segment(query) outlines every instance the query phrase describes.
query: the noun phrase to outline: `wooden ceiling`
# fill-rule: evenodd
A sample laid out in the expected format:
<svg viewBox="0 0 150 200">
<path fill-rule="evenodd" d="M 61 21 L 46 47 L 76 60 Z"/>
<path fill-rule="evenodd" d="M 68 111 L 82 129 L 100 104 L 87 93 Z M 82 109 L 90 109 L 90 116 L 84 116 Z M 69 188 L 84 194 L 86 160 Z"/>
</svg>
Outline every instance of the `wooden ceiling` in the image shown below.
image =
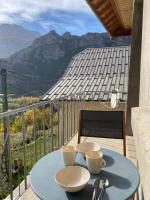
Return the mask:
<svg viewBox="0 0 150 200">
<path fill-rule="evenodd" d="M 110 35 L 115 37 L 123 35 L 129 35 L 131 34 L 132 24 L 132 14 L 133 4 L 133 0 L 87 0 L 87 1 L 90 6 L 102 23 L 106 29 L 110 34 Z"/>
</svg>

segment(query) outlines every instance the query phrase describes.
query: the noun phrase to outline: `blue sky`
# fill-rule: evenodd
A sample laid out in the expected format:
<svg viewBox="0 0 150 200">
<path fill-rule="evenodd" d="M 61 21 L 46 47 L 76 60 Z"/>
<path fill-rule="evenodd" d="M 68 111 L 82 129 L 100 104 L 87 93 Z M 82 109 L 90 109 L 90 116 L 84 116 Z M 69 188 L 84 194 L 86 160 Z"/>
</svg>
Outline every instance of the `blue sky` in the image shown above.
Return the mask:
<svg viewBox="0 0 150 200">
<path fill-rule="evenodd" d="M 51 30 L 55 30 L 57 33 L 62 34 L 68 31 L 75 35 L 80 35 L 84 34 L 88 32 L 104 32 L 105 30 L 95 15 L 91 10 L 85 1 L 86 0 L 29 0 L 0 0 L 1 5 L 0 10 L 0 25 L 5 23 L 10 24 L 16 24 L 21 25 L 28 29 L 40 32 L 41 34 L 45 34 Z"/>
</svg>

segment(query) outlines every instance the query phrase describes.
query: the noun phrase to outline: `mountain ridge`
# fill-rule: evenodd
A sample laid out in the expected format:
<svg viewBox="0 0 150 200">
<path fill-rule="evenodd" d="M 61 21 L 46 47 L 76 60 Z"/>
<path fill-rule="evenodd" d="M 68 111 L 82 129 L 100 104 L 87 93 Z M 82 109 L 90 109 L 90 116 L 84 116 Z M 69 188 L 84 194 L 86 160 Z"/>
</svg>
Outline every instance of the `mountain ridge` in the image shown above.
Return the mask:
<svg viewBox="0 0 150 200">
<path fill-rule="evenodd" d="M 3 24 L 1 25 L 0 26 L 0 58 L 6 58 L 20 50 L 27 47 L 27 46 L 31 45 L 32 41 L 41 36 L 40 33 L 36 32 L 37 31 L 32 31 L 28 30 L 21 26 L 14 24 Z"/>
<path fill-rule="evenodd" d="M 95 48 L 117 46 L 125 46 L 130 44 L 130 37 L 117 38 L 116 41 L 112 41 L 107 33 L 88 33 L 81 36 L 72 35 L 68 32 L 61 35 L 58 34 L 54 31 L 50 31 L 50 32 L 34 40 L 30 46 L 18 52 L 11 56 L 7 59 L 0 59 L 0 68 L 5 67 L 8 71 L 12 71 L 21 75 L 22 75 L 22 78 L 15 78 L 10 74 L 8 77 L 9 81 L 9 92 L 19 95 L 41 95 L 45 93 L 63 74 L 69 63 L 72 57 L 79 53 L 81 51 L 87 48 Z M 24 77 L 29 77 L 27 78 L 23 78 Z"/>
</svg>

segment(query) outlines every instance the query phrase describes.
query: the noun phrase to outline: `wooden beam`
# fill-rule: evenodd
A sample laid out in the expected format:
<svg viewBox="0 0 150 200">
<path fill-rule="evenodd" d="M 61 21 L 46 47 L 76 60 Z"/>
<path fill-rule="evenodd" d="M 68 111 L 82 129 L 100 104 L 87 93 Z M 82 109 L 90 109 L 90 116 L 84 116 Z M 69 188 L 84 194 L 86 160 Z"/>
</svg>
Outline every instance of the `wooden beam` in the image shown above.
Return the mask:
<svg viewBox="0 0 150 200">
<path fill-rule="evenodd" d="M 113 20 L 112 20 L 107 24 L 106 24 L 108 28 L 109 30 L 109 28 L 114 26 L 118 26 L 118 24 L 114 18 Z"/>
<path fill-rule="evenodd" d="M 104 12 L 106 13 L 100 13 L 102 21 L 103 19 L 104 18 L 106 17 L 106 18 L 110 16 L 110 15 L 114 15 L 114 14 L 111 9 L 109 9 Z"/>
<path fill-rule="evenodd" d="M 108 10 L 111 9 L 110 4 L 109 5 L 108 1 L 106 1 L 100 5 L 96 10 L 98 13 L 104 13 Z"/>
<path fill-rule="evenodd" d="M 90 0 L 89 3 L 96 9 L 100 6 L 105 2 L 107 1 L 105 0 L 94 0 L 91 2 Z"/>
<path fill-rule="evenodd" d="M 130 35 L 131 31 L 131 30 L 130 26 L 129 28 L 124 26 L 123 21 L 121 17 L 121 15 L 117 2 L 114 0 L 86 0 L 91 7 L 92 9 L 103 24 L 106 29 L 112 36 L 129 35 Z M 111 26 L 111 30 L 113 30 L 116 32 L 111 31 L 110 33 L 110 27 L 107 27 L 107 23 L 109 25 L 108 21 L 110 20 L 106 19 L 110 17 L 108 16 L 112 14 L 114 14 L 114 19 L 112 18 L 113 21 L 115 19 L 118 24 L 117 30 L 112 28 Z"/>
<path fill-rule="evenodd" d="M 114 37 L 116 37 L 121 34 L 119 32 L 118 30 L 120 30 L 120 26 L 119 28 L 118 24 L 115 25 L 109 28 L 109 30 L 110 34 Z"/>
<path fill-rule="evenodd" d="M 125 35 L 123 36 L 130 35 L 131 35 L 131 29 L 123 29 L 119 27 L 117 28 L 119 29 L 115 30 L 116 31 L 111 34 L 115 37 L 122 36 Z"/>
<path fill-rule="evenodd" d="M 140 79 L 140 75 L 141 57 L 141 51 L 142 35 L 142 31 L 143 13 L 143 0 L 135 0 L 134 4 L 133 23 L 132 36 L 131 49 L 131 53 L 130 66 L 129 75 L 128 94 L 127 106 L 126 125 L 126 134 L 128 135 L 132 135 L 131 120 L 131 108 L 134 107 L 138 107 L 139 105 L 139 97 Z"/>
<path fill-rule="evenodd" d="M 109 0 L 110 3 L 112 7 L 112 9 L 115 14 L 117 20 L 121 28 L 122 27 L 123 29 L 124 25 L 123 27 L 123 21 L 121 17 L 120 11 L 115 0 Z"/>
<path fill-rule="evenodd" d="M 120 31 L 120 28 L 118 24 L 116 22 L 116 24 L 110 27 L 109 29 L 111 33 L 116 33 L 119 28 Z"/>
<path fill-rule="evenodd" d="M 113 13 L 111 14 L 107 17 L 103 18 L 103 20 L 105 24 L 109 24 L 112 20 L 114 20 L 115 17 Z"/>
</svg>

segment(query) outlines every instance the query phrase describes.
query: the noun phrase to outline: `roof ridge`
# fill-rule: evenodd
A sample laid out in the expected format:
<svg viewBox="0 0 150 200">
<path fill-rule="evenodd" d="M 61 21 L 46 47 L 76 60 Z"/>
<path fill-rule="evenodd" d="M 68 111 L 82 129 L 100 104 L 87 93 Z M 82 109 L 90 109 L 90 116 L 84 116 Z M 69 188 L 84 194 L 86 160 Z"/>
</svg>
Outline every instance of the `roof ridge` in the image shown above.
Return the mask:
<svg viewBox="0 0 150 200">
<path fill-rule="evenodd" d="M 132 47 L 130 45 L 124 46 L 126 45 L 122 46 L 112 46 L 108 47 L 110 46 L 104 47 L 89 47 L 83 50 L 83 51 L 89 49 L 99 49 L 112 48 L 127 48 Z M 82 51 L 81 50 L 81 52 L 82 52 Z"/>
<path fill-rule="evenodd" d="M 130 44 L 129 46 L 117 46 L 113 47 L 115 46 L 111 47 L 89 47 L 81 51 L 72 57 L 71 60 L 72 60 L 76 57 L 80 55 L 82 53 L 87 51 L 88 50 L 93 50 L 98 49 L 96 50 L 101 49 L 106 49 L 110 48 L 108 49 L 118 48 L 116 49 L 123 48 L 131 48 Z"/>
</svg>

